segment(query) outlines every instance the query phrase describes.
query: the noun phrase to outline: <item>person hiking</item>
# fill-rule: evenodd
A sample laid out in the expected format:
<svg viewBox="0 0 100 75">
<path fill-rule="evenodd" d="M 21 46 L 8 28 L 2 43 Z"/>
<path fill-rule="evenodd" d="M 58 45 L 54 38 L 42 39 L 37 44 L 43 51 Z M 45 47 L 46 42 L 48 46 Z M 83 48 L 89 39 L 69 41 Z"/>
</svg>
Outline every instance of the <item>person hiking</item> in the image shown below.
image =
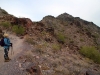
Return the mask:
<svg viewBox="0 0 100 75">
<path fill-rule="evenodd" d="M 12 47 L 12 42 L 11 44 L 9 37 L 8 39 L 8 34 L 4 34 L 3 41 L 4 39 L 4 47 L 3 45 L 4 49 L 4 56 L 5 62 L 9 62 L 7 61 L 11 60 L 8 56 L 8 54 L 10 46 Z"/>
</svg>

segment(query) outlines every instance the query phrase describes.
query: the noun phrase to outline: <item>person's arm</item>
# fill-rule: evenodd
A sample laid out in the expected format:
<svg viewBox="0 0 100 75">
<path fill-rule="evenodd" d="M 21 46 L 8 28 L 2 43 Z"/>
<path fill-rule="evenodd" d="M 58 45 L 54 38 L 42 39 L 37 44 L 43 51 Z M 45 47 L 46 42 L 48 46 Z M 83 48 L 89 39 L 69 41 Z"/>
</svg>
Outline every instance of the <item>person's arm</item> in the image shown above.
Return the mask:
<svg viewBox="0 0 100 75">
<path fill-rule="evenodd" d="M 9 37 L 8 40 L 9 46 L 13 47 L 12 46 L 12 42 L 11 44 Z"/>
</svg>

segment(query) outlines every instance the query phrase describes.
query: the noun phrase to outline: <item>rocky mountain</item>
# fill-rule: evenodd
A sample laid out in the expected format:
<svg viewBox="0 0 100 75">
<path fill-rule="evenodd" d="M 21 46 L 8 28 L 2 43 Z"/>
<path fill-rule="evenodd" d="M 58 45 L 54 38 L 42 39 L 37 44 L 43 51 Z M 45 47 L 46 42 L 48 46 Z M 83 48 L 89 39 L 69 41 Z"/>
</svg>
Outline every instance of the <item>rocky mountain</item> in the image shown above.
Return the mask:
<svg viewBox="0 0 100 75">
<path fill-rule="evenodd" d="M 40 65 L 41 67 L 41 69 L 42 75 L 100 75 L 100 27 L 99 27 L 92 22 L 89 22 L 78 17 L 73 17 L 73 16 L 66 13 L 64 13 L 56 17 L 50 15 L 43 17 L 43 19 L 41 21 L 37 22 L 32 22 L 30 19 L 26 18 L 18 18 L 7 13 L 6 13 L 7 15 L 4 15 L 5 13 L 3 13 L 4 10 L 0 9 L 0 24 L 1 30 L 5 29 L 6 31 L 10 31 L 13 33 L 19 34 L 25 36 L 26 42 L 27 42 L 32 46 L 32 50 L 28 50 L 25 54 L 22 55 L 20 61 L 25 59 L 26 61 L 27 62 L 36 63 L 36 65 Z M 34 71 L 31 69 L 34 69 L 34 67 L 32 67 L 27 69 L 28 72 L 33 75 Z M 37 72 L 36 70 L 35 68 L 35 72 Z M 29 54 L 26 53 L 30 52 L 29 53 Z"/>
<path fill-rule="evenodd" d="M 4 9 L 0 8 L 0 16 L 8 15 L 8 11 L 7 13 Z"/>
<path fill-rule="evenodd" d="M 62 14 L 55 18 L 56 17 L 51 16 L 47 16 L 42 19 L 44 20 L 41 20 L 41 24 L 42 22 L 45 26 L 45 27 L 49 29 L 50 28 L 54 31 L 53 33 L 55 36 L 60 34 L 61 35 L 65 36 L 65 39 L 62 41 L 63 43 L 68 45 L 68 44 L 72 43 L 80 48 L 81 47 L 85 45 L 88 46 L 86 45 L 90 46 L 94 46 L 99 47 L 100 43 L 99 44 L 100 37 L 99 39 L 100 35 L 99 37 L 100 32 L 100 28 L 93 23 L 94 22 L 89 22 L 81 19 L 78 17 L 74 17 L 66 13 Z"/>
</svg>

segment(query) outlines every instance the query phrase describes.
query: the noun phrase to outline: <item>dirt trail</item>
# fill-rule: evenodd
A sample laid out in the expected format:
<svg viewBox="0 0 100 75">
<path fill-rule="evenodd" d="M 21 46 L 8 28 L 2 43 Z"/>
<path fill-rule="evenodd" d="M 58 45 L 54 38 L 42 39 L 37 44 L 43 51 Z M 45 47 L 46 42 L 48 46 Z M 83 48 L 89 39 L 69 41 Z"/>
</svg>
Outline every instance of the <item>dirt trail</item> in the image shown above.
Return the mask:
<svg viewBox="0 0 100 75">
<path fill-rule="evenodd" d="M 20 56 L 18 55 L 23 53 L 21 52 L 25 49 L 27 49 L 27 46 L 25 46 L 24 39 L 20 39 L 20 38 L 14 35 L 10 35 L 9 38 L 10 38 L 12 43 L 13 43 L 13 50 L 14 54 L 11 55 L 11 48 L 9 52 L 9 56 L 11 59 L 12 60 L 8 62 L 4 62 L 4 51 L 2 47 L 0 47 L 0 75 L 26 75 L 25 72 L 24 73 L 20 67 L 20 62 L 17 61 L 17 57 Z"/>
</svg>

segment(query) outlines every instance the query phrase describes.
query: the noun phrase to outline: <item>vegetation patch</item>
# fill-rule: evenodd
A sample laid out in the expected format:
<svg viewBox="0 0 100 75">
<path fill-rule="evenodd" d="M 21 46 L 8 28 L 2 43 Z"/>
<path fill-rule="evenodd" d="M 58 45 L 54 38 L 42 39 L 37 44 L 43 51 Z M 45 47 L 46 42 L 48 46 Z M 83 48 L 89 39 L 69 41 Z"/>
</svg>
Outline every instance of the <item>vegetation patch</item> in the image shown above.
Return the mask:
<svg viewBox="0 0 100 75">
<path fill-rule="evenodd" d="M 32 55 L 32 52 L 31 51 L 27 51 L 24 55 L 27 61 L 32 62 L 34 59 Z"/>
<path fill-rule="evenodd" d="M 12 28 L 12 31 L 19 35 L 23 35 L 25 31 L 25 28 L 21 26 L 14 25 Z"/>
<path fill-rule="evenodd" d="M 33 38 L 26 38 L 26 42 L 31 43 L 29 44 L 35 45 L 36 43 Z"/>
<path fill-rule="evenodd" d="M 46 35 L 48 33 L 44 31 L 41 32 L 42 35 Z"/>
<path fill-rule="evenodd" d="M 0 25 L 4 27 L 5 28 L 9 28 L 11 26 L 10 22 L 6 21 L 5 22 L 1 22 Z"/>
<path fill-rule="evenodd" d="M 96 33 L 92 35 L 92 37 L 97 38 L 99 38 L 99 34 Z"/>
<path fill-rule="evenodd" d="M 80 49 L 80 53 L 85 56 L 91 59 L 95 62 L 100 64 L 100 52 L 97 50 L 96 49 L 94 46 L 88 47 L 90 46 L 84 46 Z"/>
<path fill-rule="evenodd" d="M 80 41 L 83 42 L 84 42 L 84 39 L 81 38 Z"/>
<path fill-rule="evenodd" d="M 75 42 L 73 40 L 69 40 L 71 41 L 69 42 L 73 44 Z"/>
<path fill-rule="evenodd" d="M 59 32 L 56 36 L 58 41 L 64 43 L 65 43 L 66 39 L 65 35 L 63 34 L 65 33 L 61 33 Z"/>
<path fill-rule="evenodd" d="M 52 45 L 53 51 L 54 53 L 60 50 L 61 48 L 62 47 L 58 44 L 54 44 Z"/>
</svg>

